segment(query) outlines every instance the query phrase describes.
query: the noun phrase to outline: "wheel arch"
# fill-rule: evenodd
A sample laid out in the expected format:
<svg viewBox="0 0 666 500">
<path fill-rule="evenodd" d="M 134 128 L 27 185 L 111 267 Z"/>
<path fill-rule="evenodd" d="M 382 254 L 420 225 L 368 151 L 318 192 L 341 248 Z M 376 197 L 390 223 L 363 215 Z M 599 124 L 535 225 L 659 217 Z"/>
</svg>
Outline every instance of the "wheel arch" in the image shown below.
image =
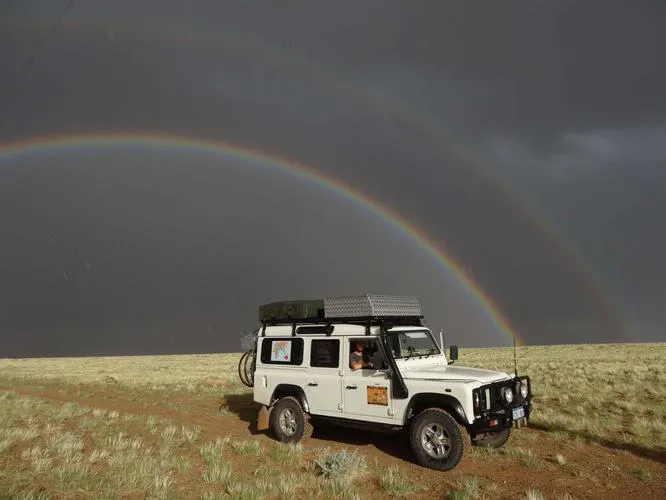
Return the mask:
<svg viewBox="0 0 666 500">
<path fill-rule="evenodd" d="M 271 396 L 270 405 L 273 405 L 274 402 L 284 397 L 291 396 L 295 397 L 301 405 L 301 406 L 306 413 L 310 412 L 306 395 L 302 387 L 294 384 L 278 384 L 275 388 Z"/>
<path fill-rule="evenodd" d="M 419 393 L 411 398 L 405 411 L 404 417 L 404 421 L 406 425 L 410 423 L 416 415 L 425 409 L 435 407 L 440 408 L 450 413 L 457 422 L 465 427 L 469 425 L 464 409 L 460 401 L 453 396 L 444 394 L 434 393 Z"/>
</svg>

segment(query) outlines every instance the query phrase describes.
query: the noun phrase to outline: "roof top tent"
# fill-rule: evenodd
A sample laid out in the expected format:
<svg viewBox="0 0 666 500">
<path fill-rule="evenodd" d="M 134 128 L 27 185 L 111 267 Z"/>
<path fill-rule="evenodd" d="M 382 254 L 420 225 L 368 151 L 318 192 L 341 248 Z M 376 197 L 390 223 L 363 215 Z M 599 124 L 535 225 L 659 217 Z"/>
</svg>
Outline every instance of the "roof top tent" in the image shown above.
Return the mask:
<svg viewBox="0 0 666 500">
<path fill-rule="evenodd" d="M 400 296 L 373 294 L 332 297 L 321 299 L 281 301 L 265 304 L 259 307 L 259 320 L 263 323 L 262 333 L 263 337 L 266 325 L 291 324 L 294 336 L 297 324 L 320 324 L 345 323 L 362 324 L 366 326 L 369 334 L 369 327 L 373 325 L 385 325 L 389 323 L 393 325 L 423 326 L 423 316 L 417 299 L 412 296 Z M 330 328 L 326 332 L 330 335 Z"/>
</svg>

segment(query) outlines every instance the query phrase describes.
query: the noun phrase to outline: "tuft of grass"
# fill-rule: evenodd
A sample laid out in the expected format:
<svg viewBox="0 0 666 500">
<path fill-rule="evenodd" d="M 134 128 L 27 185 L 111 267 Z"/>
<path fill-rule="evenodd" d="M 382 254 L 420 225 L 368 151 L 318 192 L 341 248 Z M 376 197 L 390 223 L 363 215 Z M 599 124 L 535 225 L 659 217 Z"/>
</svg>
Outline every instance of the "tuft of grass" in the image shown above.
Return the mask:
<svg viewBox="0 0 666 500">
<path fill-rule="evenodd" d="M 110 451 L 106 449 L 96 449 L 91 452 L 88 458 L 88 462 L 91 464 L 95 464 L 95 463 L 108 461 L 108 460 L 111 455 Z"/>
<path fill-rule="evenodd" d="M 48 449 L 38 445 L 23 451 L 21 457 L 30 462 L 33 470 L 38 473 L 41 473 L 49 470 L 53 462 L 53 458 L 50 454 Z"/>
<path fill-rule="evenodd" d="M 191 461 L 185 456 L 179 455 L 175 457 L 174 464 L 175 468 L 178 472 L 185 473 L 189 471 L 192 465 Z"/>
<path fill-rule="evenodd" d="M 7 433 L 8 436 L 20 441 L 29 441 L 38 438 L 39 434 L 38 430 L 34 428 L 18 428 L 10 429 Z"/>
<path fill-rule="evenodd" d="M 637 476 L 641 481 L 646 482 L 650 481 L 652 478 L 652 474 L 648 470 L 641 468 L 636 468 L 631 471 L 631 473 Z"/>
<path fill-rule="evenodd" d="M 303 448 L 301 443 L 291 444 L 293 443 L 278 443 L 271 449 L 271 455 L 273 459 L 279 462 L 294 465 L 300 463 L 303 453 Z"/>
<path fill-rule="evenodd" d="M 205 482 L 226 485 L 231 477 L 232 473 L 232 469 L 231 465 L 227 464 L 212 463 L 208 467 L 204 473 L 203 472 L 202 478 Z"/>
<path fill-rule="evenodd" d="M 324 493 L 330 497 L 337 498 L 344 500 L 361 500 L 360 494 L 353 489 L 353 485 L 348 481 L 344 480 L 344 478 L 335 478 L 325 482 L 324 487 Z"/>
<path fill-rule="evenodd" d="M 27 491 L 17 490 L 15 487 L 9 490 L 8 497 L 17 500 L 47 500 L 50 498 L 48 494 L 42 491 L 36 493 L 32 491 Z"/>
<path fill-rule="evenodd" d="M 11 448 L 14 443 L 14 440 L 10 438 L 7 438 L 0 440 L 0 453 L 2 453 Z"/>
<path fill-rule="evenodd" d="M 141 449 L 142 445 L 142 441 L 140 437 L 131 437 L 127 436 L 122 431 L 107 437 L 106 443 L 109 449 L 117 451 L 130 450 L 137 450 Z"/>
<path fill-rule="evenodd" d="M 152 487 L 152 492 L 155 497 L 159 499 L 163 499 L 168 497 L 169 491 L 173 484 L 173 482 L 170 471 L 166 473 L 160 472 L 155 472 L 153 476 Z"/>
<path fill-rule="evenodd" d="M 471 500 L 479 497 L 479 479 L 474 477 L 464 479 L 458 488 L 451 490 L 447 493 L 447 500 Z"/>
<path fill-rule="evenodd" d="M 164 428 L 161 434 L 161 437 L 166 440 L 170 440 L 174 438 L 176 434 L 178 428 L 174 425 L 170 424 Z"/>
<path fill-rule="evenodd" d="M 400 496 L 416 492 L 417 488 L 411 483 L 401 474 L 397 465 L 393 465 L 383 470 L 379 474 L 379 483 L 384 491 L 391 495 Z"/>
<path fill-rule="evenodd" d="M 541 491 L 537 489 L 532 488 L 527 490 L 525 496 L 526 500 L 545 500 L 545 498 Z"/>
<path fill-rule="evenodd" d="M 157 432 L 158 422 L 156 417 L 152 415 L 149 415 L 146 420 L 146 424 L 151 434 L 155 434 Z"/>
<path fill-rule="evenodd" d="M 198 440 L 201 430 L 202 429 L 198 426 L 189 427 L 184 425 L 181 428 L 182 438 L 188 442 L 193 442 Z"/>
<path fill-rule="evenodd" d="M 231 482 L 227 485 L 226 490 L 231 499 L 248 500 L 258 500 L 262 498 L 272 491 L 273 485 L 266 479 L 262 478 L 254 481 L 241 481 Z"/>
<path fill-rule="evenodd" d="M 72 418 L 84 415 L 90 411 L 89 409 L 83 408 L 72 402 L 68 402 L 61 407 L 59 413 L 61 417 L 66 418 Z"/>
<path fill-rule="evenodd" d="M 312 468 L 316 474 L 320 475 L 327 479 L 343 477 L 348 478 L 353 478 L 360 472 L 366 470 L 367 466 L 365 458 L 354 451 L 353 452 L 343 449 L 335 453 L 330 453 L 327 448 L 316 458 L 312 464 Z"/>
<path fill-rule="evenodd" d="M 367 471 L 367 465 L 366 458 L 354 451 L 350 452 L 346 448 L 334 453 L 327 448 L 319 451 L 316 458 L 310 464 L 309 469 L 317 476 L 324 480 L 323 488 L 325 493 L 330 496 L 346 499 L 355 499 L 360 497 L 353 489 L 354 482 L 363 474 Z"/>
<path fill-rule="evenodd" d="M 57 485 L 56 486 L 59 491 L 74 490 L 81 489 L 87 492 L 89 484 L 90 467 L 88 464 L 76 463 L 65 464 L 55 469 L 54 473 Z"/>
<path fill-rule="evenodd" d="M 213 442 L 208 442 L 201 445 L 200 450 L 200 454 L 204 461 L 209 462 L 213 461 L 218 460 L 225 445 L 229 443 L 230 437 L 228 436 L 224 438 L 219 437 Z"/>
<path fill-rule="evenodd" d="M 84 445 L 82 436 L 71 432 L 65 432 L 51 437 L 50 442 L 51 447 L 55 452 L 66 460 L 71 460 L 73 456 L 80 454 L 83 450 Z"/>
<path fill-rule="evenodd" d="M 255 440 L 248 441 L 244 440 L 242 441 L 234 441 L 231 445 L 235 452 L 240 455 L 252 455 L 259 456 L 263 450 L 259 442 Z"/>
<path fill-rule="evenodd" d="M 224 492 L 214 491 L 207 491 L 201 494 L 200 499 L 203 500 L 222 500 L 227 498 L 227 496 Z"/>
<path fill-rule="evenodd" d="M 287 475 L 284 475 L 280 477 L 278 485 L 278 493 L 282 499 L 289 499 L 294 498 L 297 489 L 299 485 L 299 479 L 296 475 L 291 474 Z"/>
<path fill-rule="evenodd" d="M 539 466 L 542 460 L 530 449 L 524 449 L 517 447 L 513 447 L 509 446 L 502 449 L 502 453 L 508 456 L 517 457 L 524 466 L 531 468 L 535 468 Z"/>
</svg>

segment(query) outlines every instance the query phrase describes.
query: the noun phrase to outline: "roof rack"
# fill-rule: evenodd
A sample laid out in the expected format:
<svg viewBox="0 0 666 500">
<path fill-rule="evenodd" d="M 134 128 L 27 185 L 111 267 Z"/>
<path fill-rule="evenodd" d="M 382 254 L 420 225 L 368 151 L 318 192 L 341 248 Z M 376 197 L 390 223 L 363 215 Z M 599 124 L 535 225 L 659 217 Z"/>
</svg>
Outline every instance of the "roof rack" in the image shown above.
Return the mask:
<svg viewBox="0 0 666 500">
<path fill-rule="evenodd" d="M 262 324 L 262 336 L 265 336 L 265 330 L 267 325 L 292 325 L 292 336 L 297 334 L 297 325 L 310 324 L 328 325 L 329 327 L 320 331 L 329 336 L 332 332 L 331 324 L 336 323 L 357 324 L 366 326 L 366 334 L 370 333 L 370 326 L 423 326 L 423 316 L 417 299 L 412 296 L 401 296 L 370 294 L 363 295 L 332 297 L 323 299 L 283 301 L 266 304 L 259 307 L 259 319 Z"/>
</svg>

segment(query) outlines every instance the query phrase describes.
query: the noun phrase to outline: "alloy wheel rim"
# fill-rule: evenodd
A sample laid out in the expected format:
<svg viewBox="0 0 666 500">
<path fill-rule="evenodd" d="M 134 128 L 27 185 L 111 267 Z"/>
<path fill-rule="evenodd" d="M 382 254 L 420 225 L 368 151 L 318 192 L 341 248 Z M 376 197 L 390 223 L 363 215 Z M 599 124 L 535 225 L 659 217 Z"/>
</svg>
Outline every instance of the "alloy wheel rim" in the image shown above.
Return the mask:
<svg viewBox="0 0 666 500">
<path fill-rule="evenodd" d="M 291 435 L 295 434 L 297 427 L 297 423 L 295 415 L 292 410 L 287 408 L 288 409 L 283 410 L 280 416 L 279 421 L 280 427 L 283 433 L 291 436 Z"/>
<path fill-rule="evenodd" d="M 428 455 L 436 459 L 441 459 L 445 458 L 450 454 L 451 448 L 451 444 L 449 435 L 440 424 L 434 423 L 424 427 L 421 433 L 421 445 Z"/>
</svg>

